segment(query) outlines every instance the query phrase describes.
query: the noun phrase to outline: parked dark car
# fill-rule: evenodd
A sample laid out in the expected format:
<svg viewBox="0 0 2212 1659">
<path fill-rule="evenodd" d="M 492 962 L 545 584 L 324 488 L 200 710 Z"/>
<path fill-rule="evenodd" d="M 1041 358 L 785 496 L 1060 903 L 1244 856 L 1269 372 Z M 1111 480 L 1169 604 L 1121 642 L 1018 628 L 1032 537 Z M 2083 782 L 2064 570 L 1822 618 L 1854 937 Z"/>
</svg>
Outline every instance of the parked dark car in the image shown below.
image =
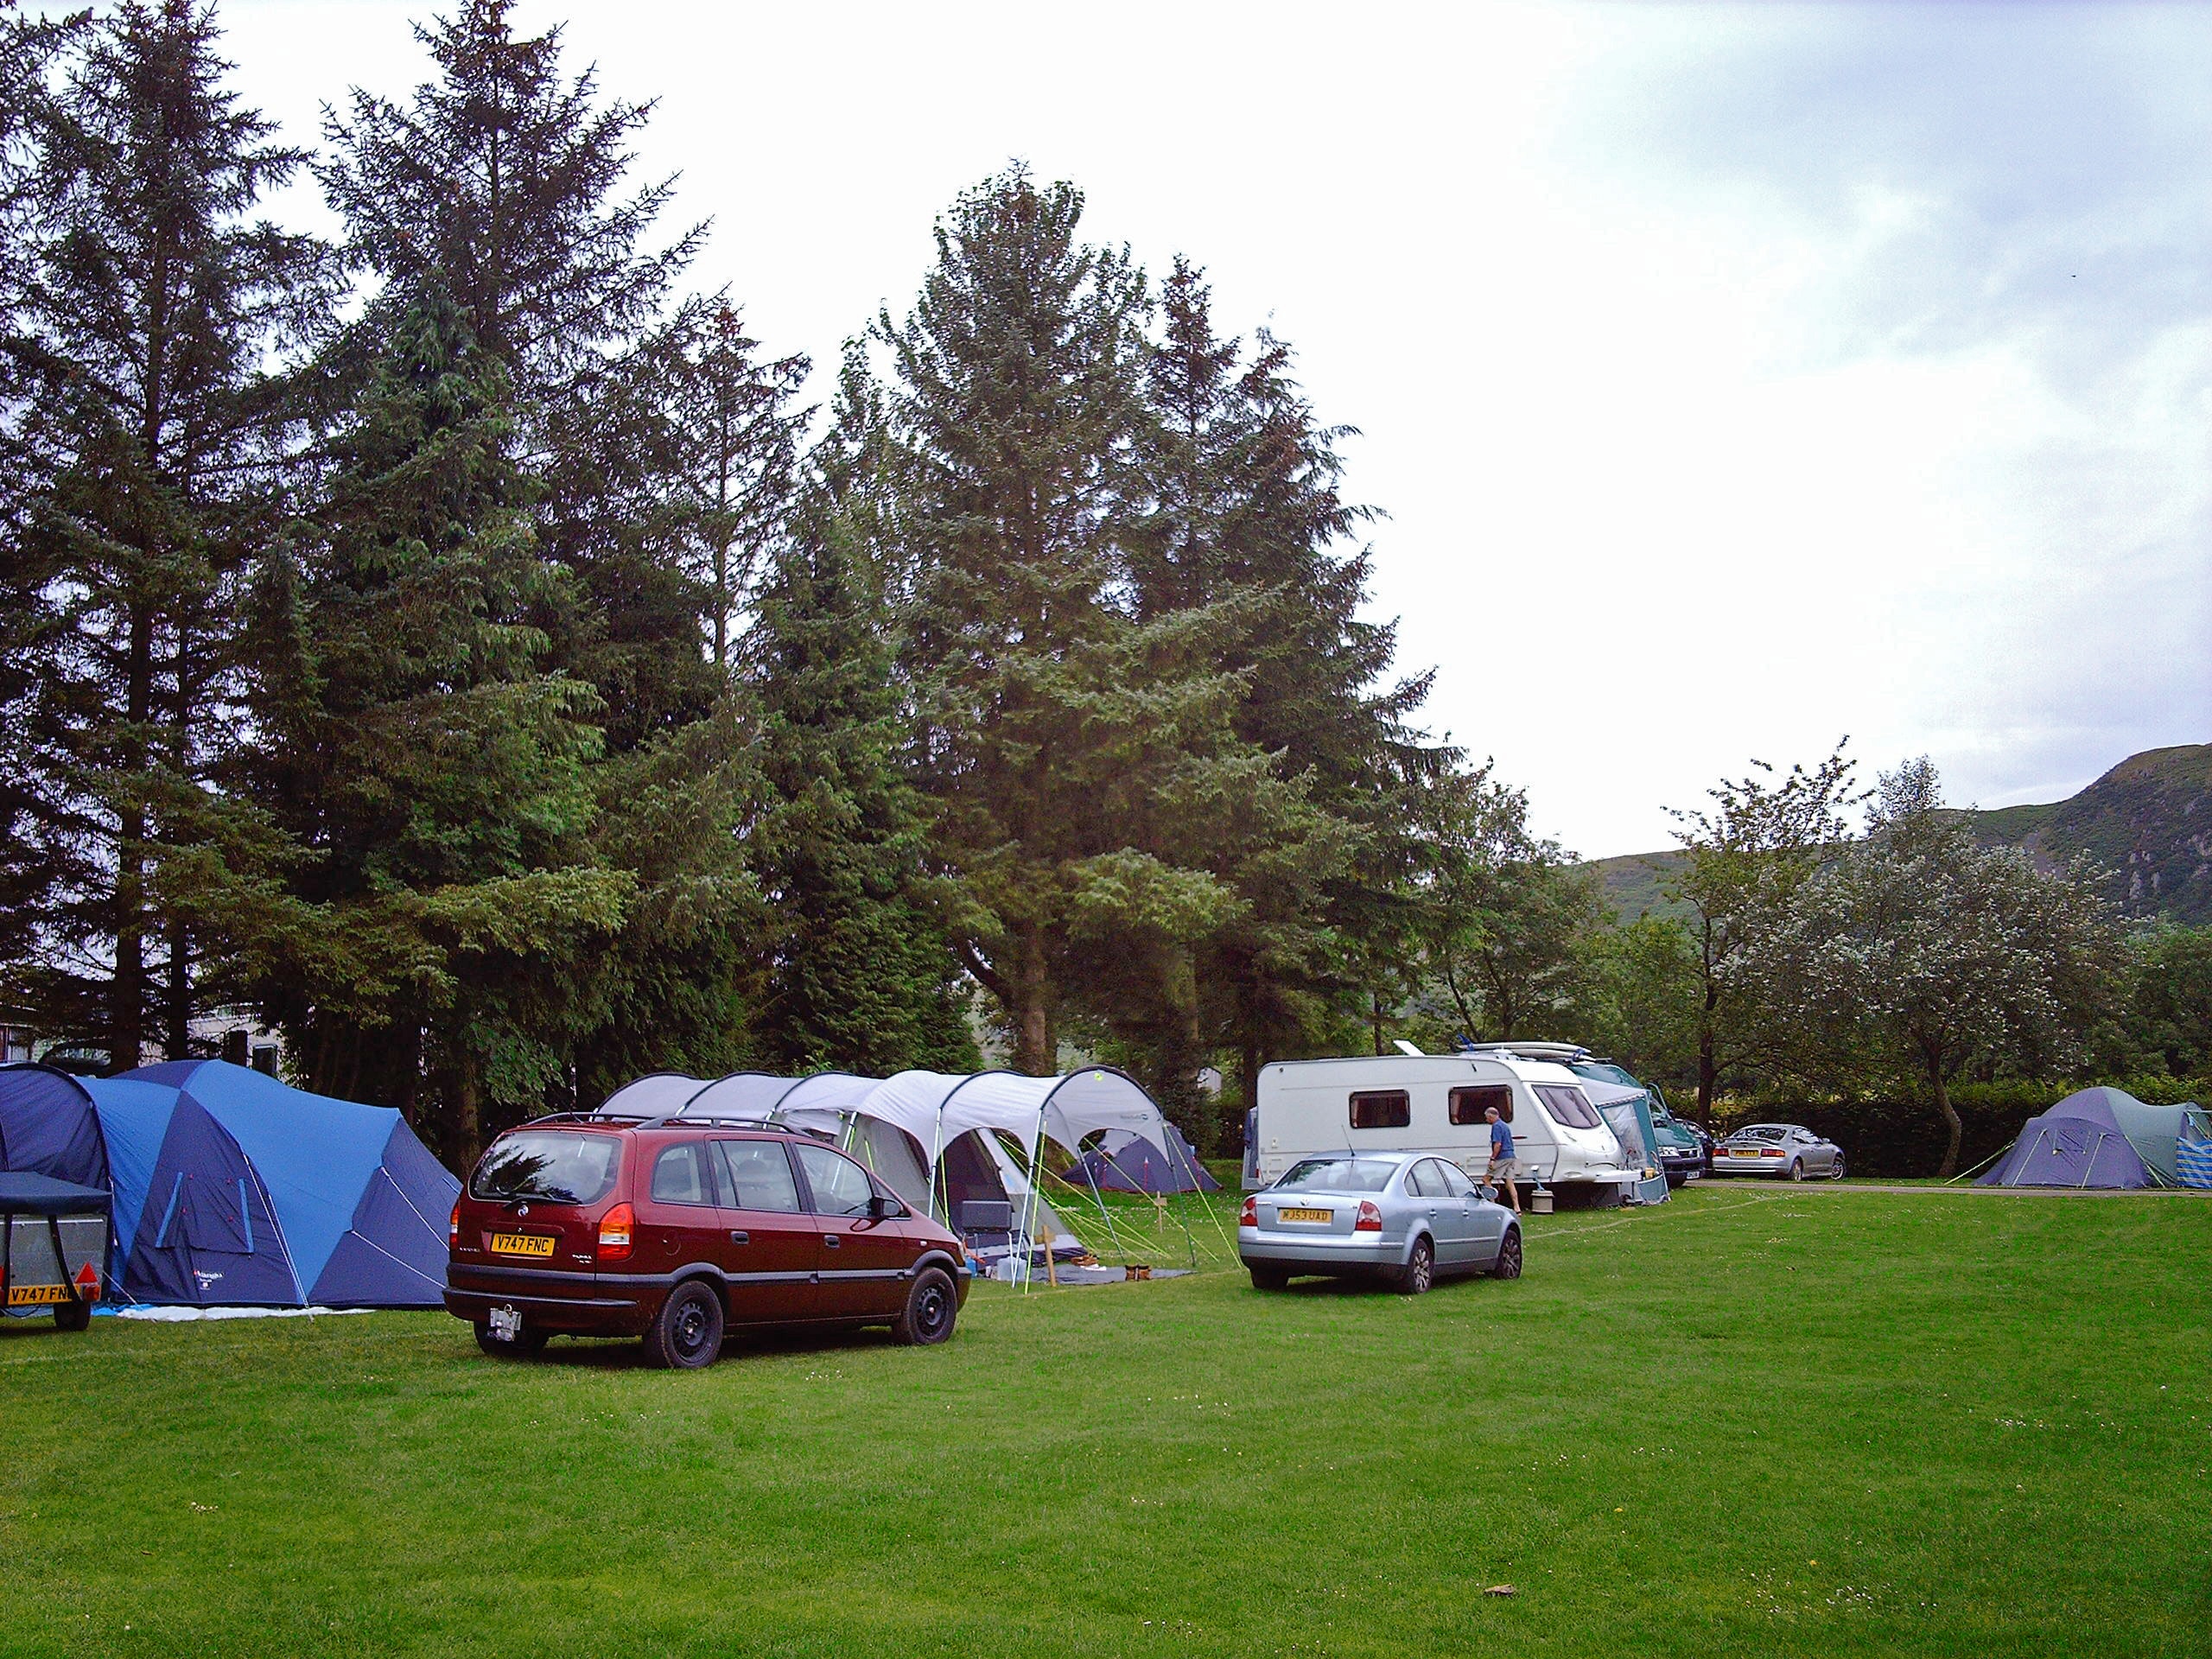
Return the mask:
<svg viewBox="0 0 2212 1659">
<path fill-rule="evenodd" d="M 971 1280 L 956 1236 L 912 1209 L 854 1160 L 815 1137 L 759 1123 L 677 1117 L 637 1120 L 565 1115 L 539 1119 L 503 1135 L 486 1150 L 451 1213 L 445 1306 L 474 1326 L 480 1345 L 494 1356 L 537 1352 L 554 1333 L 641 1338 L 648 1363 L 693 1369 L 712 1363 L 729 1326 L 888 1325 L 898 1342 L 925 1345 L 949 1338 Z"/>
</svg>

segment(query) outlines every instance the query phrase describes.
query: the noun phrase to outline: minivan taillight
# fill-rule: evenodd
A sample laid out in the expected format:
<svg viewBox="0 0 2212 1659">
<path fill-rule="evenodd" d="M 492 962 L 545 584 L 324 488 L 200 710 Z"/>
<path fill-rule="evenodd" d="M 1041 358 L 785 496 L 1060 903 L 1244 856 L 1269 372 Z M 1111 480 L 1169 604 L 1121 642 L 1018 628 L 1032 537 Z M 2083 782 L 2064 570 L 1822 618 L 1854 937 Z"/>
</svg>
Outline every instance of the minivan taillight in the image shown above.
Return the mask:
<svg viewBox="0 0 2212 1659">
<path fill-rule="evenodd" d="M 1249 1195 L 1244 1198 L 1239 1224 L 1243 1227 L 1258 1227 L 1255 1197 Z"/>
<path fill-rule="evenodd" d="M 1362 1200 L 1359 1205 L 1353 1231 L 1380 1231 L 1382 1228 L 1382 1218 L 1380 1210 L 1372 1201 Z"/>
<path fill-rule="evenodd" d="M 632 1207 L 626 1202 L 615 1205 L 600 1221 L 597 1236 L 596 1255 L 600 1262 L 625 1261 L 631 1255 L 635 1219 Z"/>
<path fill-rule="evenodd" d="M 449 1219 L 448 1237 L 449 1250 L 457 1249 L 461 1229 L 461 1200 L 457 1198 L 453 1206 Z"/>
</svg>

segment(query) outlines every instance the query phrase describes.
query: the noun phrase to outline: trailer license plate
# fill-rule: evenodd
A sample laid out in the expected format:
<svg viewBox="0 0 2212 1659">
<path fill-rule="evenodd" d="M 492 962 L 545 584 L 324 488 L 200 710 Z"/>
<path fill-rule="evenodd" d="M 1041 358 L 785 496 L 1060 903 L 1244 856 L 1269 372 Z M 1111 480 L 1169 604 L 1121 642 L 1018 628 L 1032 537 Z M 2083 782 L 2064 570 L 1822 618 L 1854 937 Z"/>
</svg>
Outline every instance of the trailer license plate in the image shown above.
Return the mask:
<svg viewBox="0 0 2212 1659">
<path fill-rule="evenodd" d="M 510 1234 L 493 1234 L 490 1243 L 493 1254 L 538 1258 L 550 1258 L 554 1253 L 556 1240 L 550 1236 Z"/>
<path fill-rule="evenodd" d="M 68 1286 L 65 1285 L 19 1285 L 9 1287 L 6 1305 L 12 1306 L 62 1306 L 75 1300 Z"/>
<path fill-rule="evenodd" d="M 1332 1219 L 1332 1211 L 1325 1209 L 1303 1208 L 1282 1208 L 1278 1211 L 1278 1220 L 1281 1222 L 1327 1223 Z"/>
</svg>

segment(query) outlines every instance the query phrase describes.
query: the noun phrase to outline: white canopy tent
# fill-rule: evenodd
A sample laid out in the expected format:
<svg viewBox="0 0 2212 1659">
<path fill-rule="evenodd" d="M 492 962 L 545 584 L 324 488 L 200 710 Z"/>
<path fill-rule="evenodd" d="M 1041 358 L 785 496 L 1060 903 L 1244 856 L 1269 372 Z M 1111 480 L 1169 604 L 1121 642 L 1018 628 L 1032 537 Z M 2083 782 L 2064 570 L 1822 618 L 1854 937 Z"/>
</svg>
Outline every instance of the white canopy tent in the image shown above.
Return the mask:
<svg viewBox="0 0 2212 1659">
<path fill-rule="evenodd" d="M 615 1092 L 598 1109 L 602 1114 L 688 1115 L 756 1118 L 833 1136 L 910 1202 L 938 1212 L 944 1160 L 954 1142 L 973 1134 L 1008 1196 L 1022 1233 L 1054 1245 L 1078 1243 L 1045 1203 L 1033 1179 L 1048 1139 L 1080 1155 L 1086 1136 L 1116 1131 L 1146 1139 L 1173 1163 L 1182 1160 L 1181 1140 L 1168 1130 L 1159 1108 L 1141 1085 L 1116 1068 L 1095 1067 L 1053 1077 L 1033 1077 L 1002 1070 L 961 1075 L 913 1069 L 882 1080 L 829 1071 L 794 1079 L 747 1071 L 709 1082 L 667 1072 L 642 1077 Z M 1021 1150 L 1015 1160 L 1001 1136 Z"/>
</svg>

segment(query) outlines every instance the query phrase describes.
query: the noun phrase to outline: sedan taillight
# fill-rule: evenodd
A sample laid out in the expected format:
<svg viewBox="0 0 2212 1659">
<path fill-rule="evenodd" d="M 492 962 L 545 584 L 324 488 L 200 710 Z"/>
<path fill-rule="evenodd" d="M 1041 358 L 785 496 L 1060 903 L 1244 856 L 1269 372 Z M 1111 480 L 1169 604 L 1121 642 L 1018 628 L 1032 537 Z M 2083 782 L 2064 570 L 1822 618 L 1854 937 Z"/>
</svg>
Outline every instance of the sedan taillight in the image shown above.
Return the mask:
<svg viewBox="0 0 2212 1659">
<path fill-rule="evenodd" d="M 1380 1210 L 1371 1200 L 1362 1200 L 1359 1205 L 1353 1231 L 1379 1231 L 1382 1230 L 1382 1218 Z"/>
<path fill-rule="evenodd" d="M 1258 1227 L 1255 1197 L 1248 1195 L 1243 1201 L 1239 1224 L 1240 1227 Z"/>
<path fill-rule="evenodd" d="M 1784 1155 L 1783 1149 L 1777 1147 L 1761 1148 L 1760 1155 L 1765 1157 L 1779 1158 Z"/>
<path fill-rule="evenodd" d="M 457 1198 L 453 1206 L 449 1218 L 448 1238 L 449 1250 L 457 1249 L 461 1228 L 461 1200 Z"/>
<path fill-rule="evenodd" d="M 596 1257 L 601 1262 L 626 1260 L 632 1253 L 635 1218 L 632 1205 L 626 1202 L 617 1205 L 601 1219 L 597 1234 Z"/>
</svg>

